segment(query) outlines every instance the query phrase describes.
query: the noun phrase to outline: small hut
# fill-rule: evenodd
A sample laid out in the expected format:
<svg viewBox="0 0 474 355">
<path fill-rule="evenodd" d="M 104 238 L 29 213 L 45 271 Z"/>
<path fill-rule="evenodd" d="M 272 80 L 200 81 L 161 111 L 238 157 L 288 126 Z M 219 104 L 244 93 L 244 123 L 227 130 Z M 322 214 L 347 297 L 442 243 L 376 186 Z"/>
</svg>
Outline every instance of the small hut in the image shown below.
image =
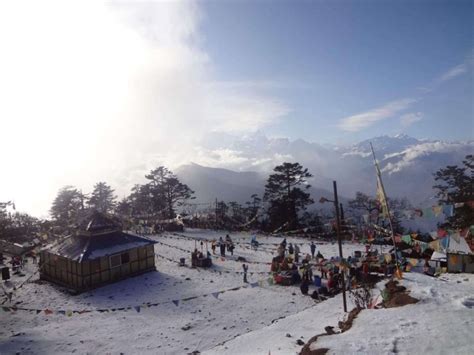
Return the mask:
<svg viewBox="0 0 474 355">
<path fill-rule="evenodd" d="M 49 250 L 45 250 L 40 253 L 40 278 L 69 288 L 79 292 L 94 288 L 136 275 L 155 270 L 154 242 L 147 239 L 123 232 L 120 224 L 110 217 L 94 211 L 85 221 L 78 226 L 76 233 L 68 237 L 60 244 Z"/>
</svg>

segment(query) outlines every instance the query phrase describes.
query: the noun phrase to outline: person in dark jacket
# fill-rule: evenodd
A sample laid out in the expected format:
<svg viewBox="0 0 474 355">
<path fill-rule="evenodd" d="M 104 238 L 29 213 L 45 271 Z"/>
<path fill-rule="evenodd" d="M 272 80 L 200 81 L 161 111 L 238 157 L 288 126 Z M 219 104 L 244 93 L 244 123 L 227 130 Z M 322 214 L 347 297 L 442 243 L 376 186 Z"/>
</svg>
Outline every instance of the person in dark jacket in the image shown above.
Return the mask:
<svg viewBox="0 0 474 355">
<path fill-rule="evenodd" d="M 243 270 L 243 281 L 244 283 L 248 283 L 247 278 L 248 265 L 244 264 L 242 264 Z"/>
<path fill-rule="evenodd" d="M 316 244 L 315 246 L 314 242 L 311 242 L 310 248 L 312 257 L 312 259 L 314 259 L 316 248 Z"/>
<path fill-rule="evenodd" d="M 221 236 L 219 240 L 220 253 L 222 257 L 225 257 L 226 244 L 223 240 Z"/>
<path fill-rule="evenodd" d="M 308 294 L 309 286 L 309 281 L 305 278 L 304 277 L 300 285 L 300 289 L 303 295 L 307 295 Z"/>
<path fill-rule="evenodd" d="M 288 253 L 291 255 L 293 255 L 294 251 L 294 249 L 292 243 L 289 243 L 288 249 Z"/>
</svg>

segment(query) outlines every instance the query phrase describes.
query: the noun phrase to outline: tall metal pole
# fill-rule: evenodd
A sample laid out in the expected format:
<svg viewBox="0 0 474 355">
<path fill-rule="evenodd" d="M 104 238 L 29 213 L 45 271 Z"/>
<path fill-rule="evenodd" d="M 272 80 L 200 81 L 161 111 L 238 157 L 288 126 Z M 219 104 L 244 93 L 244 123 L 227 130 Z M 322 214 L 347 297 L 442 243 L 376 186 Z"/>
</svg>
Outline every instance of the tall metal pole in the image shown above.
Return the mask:
<svg viewBox="0 0 474 355">
<path fill-rule="evenodd" d="M 334 201 L 336 212 L 336 233 L 338 241 L 339 250 L 339 254 L 341 263 L 343 262 L 342 241 L 341 242 L 340 227 L 339 205 L 338 201 L 337 186 L 336 181 L 333 181 L 334 195 Z M 346 292 L 345 285 L 345 281 L 344 272 L 341 267 L 341 273 L 340 273 L 342 281 L 343 302 L 344 312 L 347 312 Z"/>
</svg>

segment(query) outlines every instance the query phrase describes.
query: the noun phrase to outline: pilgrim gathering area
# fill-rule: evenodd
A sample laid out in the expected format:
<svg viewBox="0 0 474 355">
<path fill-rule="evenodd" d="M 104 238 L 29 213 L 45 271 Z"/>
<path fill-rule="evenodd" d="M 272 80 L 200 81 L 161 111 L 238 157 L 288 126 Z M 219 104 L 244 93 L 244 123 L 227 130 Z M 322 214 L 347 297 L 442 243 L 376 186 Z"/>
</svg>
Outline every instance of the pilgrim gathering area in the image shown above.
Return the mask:
<svg viewBox="0 0 474 355">
<path fill-rule="evenodd" d="M 134 186 L 129 196 L 118 202 L 111 186 L 104 182 L 97 183 L 89 195 L 72 186 L 61 188 L 52 204 L 49 219 L 42 220 L 18 211 L 12 201 L 0 202 L 0 266 L 2 277 L 0 296 L 0 353 L 37 354 L 89 353 L 200 354 L 385 354 L 389 353 L 472 354 L 474 326 L 474 222 L 473 155 L 467 155 L 461 166 L 448 166 L 434 172 L 436 203 L 429 207 L 412 206 L 407 200 L 386 196 L 381 174 L 375 161 L 377 181 L 372 197 L 357 191 L 352 199 L 339 200 L 336 181 L 332 196 L 311 196 L 308 181 L 312 174 L 297 162 L 278 165 L 268 177 L 263 195 L 252 195 L 245 204 L 217 199 L 211 203 L 195 203 L 193 190 L 165 167 L 158 167 L 146 175 L 146 184 Z M 433 229 L 414 228 L 417 222 L 436 220 Z"/>
</svg>

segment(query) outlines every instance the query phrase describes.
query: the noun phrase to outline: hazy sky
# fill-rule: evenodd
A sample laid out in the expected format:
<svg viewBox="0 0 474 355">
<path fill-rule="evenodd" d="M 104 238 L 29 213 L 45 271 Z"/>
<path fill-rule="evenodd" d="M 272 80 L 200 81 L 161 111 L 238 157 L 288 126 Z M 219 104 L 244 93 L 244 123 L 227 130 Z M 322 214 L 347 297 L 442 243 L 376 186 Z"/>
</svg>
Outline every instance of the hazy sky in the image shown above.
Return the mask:
<svg viewBox="0 0 474 355">
<path fill-rule="evenodd" d="M 0 6 L 0 135 L 2 144 L 0 184 L 0 201 L 14 199 L 19 209 L 45 215 L 58 189 L 68 183 L 89 192 L 96 181 L 108 181 L 122 197 L 133 184 L 143 181 L 143 172 L 163 162 L 172 167 L 192 160 L 199 162 L 203 155 L 200 145 L 209 131 L 242 135 L 261 129 L 270 135 L 304 139 L 326 143 L 350 143 L 377 135 L 403 132 L 422 138 L 469 139 L 473 137 L 473 12 L 471 1 L 259 1 L 149 2 L 61 1 L 1 1 Z"/>
</svg>

